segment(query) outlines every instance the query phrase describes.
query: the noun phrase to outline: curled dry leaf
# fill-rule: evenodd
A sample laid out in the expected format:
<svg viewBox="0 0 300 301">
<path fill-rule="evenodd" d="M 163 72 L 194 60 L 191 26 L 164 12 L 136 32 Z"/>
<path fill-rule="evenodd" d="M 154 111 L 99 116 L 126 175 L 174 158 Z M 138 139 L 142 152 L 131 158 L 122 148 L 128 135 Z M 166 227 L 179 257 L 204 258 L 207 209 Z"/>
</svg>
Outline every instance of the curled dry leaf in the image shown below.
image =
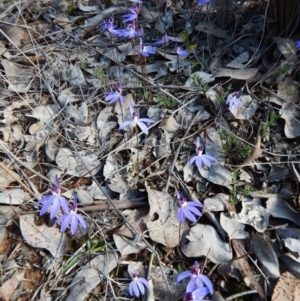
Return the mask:
<svg viewBox="0 0 300 301">
<path fill-rule="evenodd" d="M 227 67 L 236 69 L 240 69 L 244 68 L 244 64 L 243 63 L 247 62 L 249 59 L 249 53 L 250 52 L 246 51 L 242 53 L 237 57 L 225 66 Z"/>
<path fill-rule="evenodd" d="M 0 293 L 0 299 L 3 301 L 9 301 L 13 300 L 13 297 L 18 287 L 23 279 L 24 275 L 24 273 L 22 272 L 15 272 L 10 278 L 3 283 L 2 282 Z"/>
<path fill-rule="evenodd" d="M 181 244 L 180 242 L 181 249 L 185 256 L 190 257 L 208 257 L 212 262 L 217 263 L 222 263 L 230 261 L 232 258 L 232 252 L 230 248 L 228 243 L 226 243 L 221 239 L 216 231 L 212 226 L 208 225 L 197 224 L 189 230 L 185 230 L 182 235 Z"/>
<path fill-rule="evenodd" d="M 280 196 L 273 196 L 267 199 L 267 209 L 269 213 L 270 214 L 274 217 L 282 218 L 287 219 L 293 222 L 300 227 L 300 213 L 295 211 L 290 207 L 288 206 L 286 202 L 281 199 Z"/>
<path fill-rule="evenodd" d="M 282 108 L 280 111 L 281 117 L 285 120 L 285 124 L 284 131 L 287 138 L 294 138 L 300 135 L 300 125 L 298 120 L 299 112 L 298 101 L 299 95 L 298 88 L 298 84 L 294 82 L 291 77 L 287 77 L 285 80 L 278 83 L 278 90 L 277 95 L 284 99 L 282 103 Z"/>
<path fill-rule="evenodd" d="M 228 235 L 230 240 L 233 239 L 244 239 L 248 237 L 249 237 L 249 233 L 245 231 L 244 230 L 245 227 L 241 222 L 234 218 L 229 216 L 224 213 L 221 213 L 220 217 L 220 221 L 222 228 L 226 231 Z"/>
<path fill-rule="evenodd" d="M 104 278 L 109 275 L 110 272 L 117 266 L 118 260 L 116 252 L 110 253 L 104 255 L 100 255 L 96 257 L 87 263 L 76 275 L 73 279 L 70 287 L 68 296 L 66 301 L 81 301 L 85 300 L 87 296 L 102 280 Z"/>
<path fill-rule="evenodd" d="M 13 182 L 15 182 L 17 178 L 21 183 L 21 180 L 18 174 L 11 170 L 10 169 L 10 173 L 6 172 L 3 168 L 2 169 L 0 164 L 0 190 L 3 190 Z M 7 166 L 5 167 L 9 169 Z M 4 164 L 3 162 L 2 164 Z"/>
<path fill-rule="evenodd" d="M 227 68 L 222 68 L 214 75 L 216 78 L 221 77 L 230 77 L 234 79 L 244 80 L 248 80 L 254 77 L 258 71 L 258 68 L 251 68 L 239 70 L 235 70 Z"/>
<path fill-rule="evenodd" d="M 216 163 L 217 164 L 212 164 L 210 168 L 208 169 L 201 168 L 199 171 L 202 177 L 215 184 L 223 186 L 230 188 L 232 183 L 232 177 L 230 171 L 225 168 L 225 167 L 221 165 Z"/>
<path fill-rule="evenodd" d="M 270 212 L 264 208 L 261 204 L 261 203 L 260 199 L 252 199 L 254 200 L 250 201 L 245 200 L 242 202 L 243 208 L 241 212 L 237 215 L 239 219 L 242 223 L 250 225 L 254 227 L 258 232 L 263 233 L 267 229 L 269 222 L 269 220 Z"/>
<path fill-rule="evenodd" d="M 162 120 L 159 126 L 160 128 L 164 128 L 168 133 L 174 133 L 180 130 L 181 128 L 181 126 L 172 115 L 171 116 Z"/>
<path fill-rule="evenodd" d="M 280 276 L 279 264 L 277 256 L 271 244 L 267 239 L 260 235 L 256 234 L 251 238 L 252 244 L 252 248 L 256 256 L 260 263 L 260 265 L 262 269 L 270 278 L 275 279 L 279 278 Z"/>
<path fill-rule="evenodd" d="M 62 233 L 56 226 L 50 227 L 43 225 L 39 226 L 35 225 L 34 219 L 33 215 L 28 214 L 28 215 L 19 215 L 20 222 L 20 226 L 23 238 L 26 242 L 33 247 L 45 249 L 49 251 L 54 258 L 61 258 L 65 254 L 67 245 L 66 236 L 64 232 Z"/>
<path fill-rule="evenodd" d="M 24 201 L 26 201 L 30 199 L 30 197 L 28 193 L 23 191 L 22 189 L 16 188 L 15 189 L 7 190 L 3 192 L 0 192 L 0 203 L 2 204 L 22 205 Z"/>
<path fill-rule="evenodd" d="M 146 183 L 146 188 L 148 193 L 148 197 L 150 208 L 149 214 L 145 220 L 147 220 L 146 224 L 149 231 L 149 235 L 152 240 L 156 242 L 160 243 L 169 248 L 177 246 L 179 242 L 180 232 L 181 231 L 188 226 L 184 225 L 180 230 L 177 214 L 177 207 L 175 204 L 175 199 L 167 193 L 151 189 Z"/>
<path fill-rule="evenodd" d="M 134 241 L 135 236 L 131 229 L 125 224 L 118 230 L 112 235 L 116 244 L 118 250 L 121 254 L 123 256 L 128 254 L 137 253 L 145 248 L 146 248 L 146 244 L 142 240 Z M 146 216 L 145 210 L 141 209 L 140 210 L 134 209 L 127 217 L 127 219 L 131 225 L 135 228 L 141 236 L 144 229 L 143 228 L 143 221 Z"/>
<path fill-rule="evenodd" d="M 229 198 L 229 195 L 221 193 L 219 193 L 210 198 L 206 198 L 204 201 L 204 204 L 202 212 L 208 212 L 223 211 L 227 210 Z"/>
</svg>

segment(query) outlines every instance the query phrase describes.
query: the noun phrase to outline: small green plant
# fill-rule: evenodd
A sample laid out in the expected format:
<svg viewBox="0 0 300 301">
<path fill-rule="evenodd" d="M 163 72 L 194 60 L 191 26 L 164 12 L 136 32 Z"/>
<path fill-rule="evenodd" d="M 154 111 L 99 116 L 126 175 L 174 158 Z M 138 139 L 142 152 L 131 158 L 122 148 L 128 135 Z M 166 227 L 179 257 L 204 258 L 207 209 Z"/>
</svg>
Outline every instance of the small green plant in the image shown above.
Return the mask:
<svg viewBox="0 0 300 301">
<path fill-rule="evenodd" d="M 265 138 L 266 138 L 267 135 L 270 127 L 272 127 L 276 125 L 278 119 L 280 119 L 280 115 L 276 114 L 275 112 L 271 112 L 270 116 L 269 121 L 265 122 L 262 123 L 262 137 Z"/>
<path fill-rule="evenodd" d="M 106 80 L 106 76 L 105 72 L 103 68 L 100 67 L 96 69 L 94 73 L 94 76 L 102 81 L 105 81 Z"/>
<path fill-rule="evenodd" d="M 235 205 L 237 204 L 238 200 L 237 196 L 238 192 L 238 188 L 237 190 L 239 178 L 241 173 L 238 171 L 233 170 L 231 174 L 232 178 L 232 188 L 233 186 L 231 193 L 231 199 L 230 199 L 232 204 Z"/>
<path fill-rule="evenodd" d="M 143 88 L 138 88 L 137 90 L 137 94 L 139 99 L 149 99 L 149 93 L 147 89 Z"/>
<path fill-rule="evenodd" d="M 252 186 L 248 184 L 247 183 L 244 187 L 243 192 L 244 195 L 248 195 L 251 191 L 252 192 L 257 190 Z"/>
<path fill-rule="evenodd" d="M 225 89 L 225 91 L 221 94 L 223 95 L 216 95 L 216 98 L 219 103 L 223 103 L 225 102 L 227 97 L 230 93 L 231 89 L 232 91 L 232 86 L 230 83 Z"/>
<path fill-rule="evenodd" d="M 191 78 L 193 82 L 194 85 L 197 86 L 197 87 L 201 92 L 206 93 L 209 89 L 209 87 L 208 86 L 201 83 L 201 79 L 197 76 L 196 75 L 192 75 Z"/>
<path fill-rule="evenodd" d="M 165 107 L 170 108 L 174 107 L 176 105 L 176 101 L 172 99 L 168 98 L 168 96 L 164 94 L 161 94 L 157 96 L 160 105 Z"/>
<path fill-rule="evenodd" d="M 85 59 L 81 61 L 81 65 L 80 66 L 82 70 L 86 70 L 88 65 L 88 61 Z"/>
<path fill-rule="evenodd" d="M 228 131 L 229 130 L 222 129 L 218 131 L 218 132 L 223 143 L 223 151 L 226 153 L 232 152 L 231 153 L 238 158 L 243 159 L 250 157 L 253 147 L 247 144 L 246 144 L 237 137 Z"/>
</svg>

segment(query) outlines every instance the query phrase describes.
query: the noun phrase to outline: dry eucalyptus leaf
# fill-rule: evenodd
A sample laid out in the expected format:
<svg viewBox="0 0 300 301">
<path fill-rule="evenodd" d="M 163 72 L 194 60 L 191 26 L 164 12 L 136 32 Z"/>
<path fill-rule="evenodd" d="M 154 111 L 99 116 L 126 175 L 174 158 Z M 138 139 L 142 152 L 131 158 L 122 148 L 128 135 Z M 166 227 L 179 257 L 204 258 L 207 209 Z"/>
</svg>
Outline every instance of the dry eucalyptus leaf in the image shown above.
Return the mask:
<svg viewBox="0 0 300 301">
<path fill-rule="evenodd" d="M 1 301 L 9 301 L 13 300 L 12 296 L 13 297 L 24 276 L 24 272 L 15 272 L 12 276 L 3 283 L 2 282 L 0 293 L 0 297 Z"/>
<path fill-rule="evenodd" d="M 76 86 L 85 86 L 86 84 L 85 77 L 82 71 L 79 63 L 75 63 L 75 65 L 69 65 L 68 70 L 68 79 L 70 83 Z"/>
<path fill-rule="evenodd" d="M 105 179 L 109 179 L 114 177 L 114 175 L 122 166 L 122 159 L 119 155 L 115 154 L 112 154 L 108 156 L 105 163 L 103 171 L 103 176 L 104 174 Z"/>
<path fill-rule="evenodd" d="M 232 61 L 226 65 L 226 67 L 231 68 L 237 69 L 241 69 L 245 67 L 244 66 L 243 63 L 247 62 L 249 59 L 249 53 L 250 52 L 246 51 L 242 53 Z"/>
<path fill-rule="evenodd" d="M 9 85 L 7 89 L 16 92 L 27 92 L 30 87 L 30 82 L 33 75 L 32 71 L 29 68 L 19 64 L 9 61 L 5 59 L 1 59 L 1 63 L 4 68 L 6 77 L 9 84 Z"/>
<path fill-rule="evenodd" d="M 274 217 L 282 218 L 287 219 L 293 222 L 300 227 L 300 213 L 295 211 L 290 207 L 288 206 L 286 202 L 282 200 L 279 196 L 273 196 L 269 198 L 268 197 L 267 204 L 266 202 L 268 212 Z"/>
<path fill-rule="evenodd" d="M 152 240 L 156 242 L 160 243 L 169 248 L 175 247 L 179 243 L 180 231 L 184 230 L 187 226 L 186 225 L 179 227 L 179 223 L 177 215 L 177 206 L 175 206 L 175 199 L 167 193 L 163 191 L 153 190 L 146 183 L 146 188 L 148 193 L 148 197 L 150 208 L 146 224 L 149 231 L 149 235 Z"/>
<path fill-rule="evenodd" d="M 114 241 L 118 250 L 121 254 L 123 256 L 128 254 L 132 254 L 137 253 L 147 247 L 144 241 L 140 240 L 134 241 L 135 235 L 129 227 L 125 224 L 113 234 Z M 127 219 L 132 226 L 137 230 L 139 234 L 142 234 L 142 222 L 146 216 L 145 210 L 141 209 L 140 210 L 134 209 L 127 217 Z"/>
<path fill-rule="evenodd" d="M 298 61 L 296 54 L 297 52 L 294 41 L 290 39 L 283 38 L 277 37 L 275 40 L 278 48 L 285 58 L 291 61 L 296 62 Z"/>
<path fill-rule="evenodd" d="M 82 189 L 78 189 L 76 193 L 77 194 L 78 202 L 82 204 L 90 204 L 94 203 L 94 199 L 93 198 L 86 190 Z"/>
<path fill-rule="evenodd" d="M 280 277 L 279 263 L 278 260 L 277 256 L 272 246 L 269 241 L 260 235 L 259 234 L 255 234 L 251 239 L 252 243 L 252 248 L 256 256 L 260 263 L 260 265 L 262 269 L 270 278 L 275 279 Z"/>
<path fill-rule="evenodd" d="M 72 103 L 76 101 L 76 99 L 73 93 L 71 92 L 72 88 L 68 88 L 63 90 L 62 90 L 59 95 L 58 98 L 59 104 L 60 102 L 61 107 L 65 107 L 68 103 Z"/>
<path fill-rule="evenodd" d="M 202 177 L 215 184 L 228 187 L 230 188 L 232 183 L 232 177 L 230 171 L 227 170 L 223 165 L 219 164 L 215 164 L 213 163 L 209 169 L 205 169 L 203 168 L 199 169 L 199 171 Z"/>
<path fill-rule="evenodd" d="M 221 77 L 230 77 L 235 79 L 244 80 L 248 80 L 254 77 L 258 71 L 258 68 L 251 68 L 239 70 L 235 70 L 227 68 L 222 68 L 214 74 L 214 77 L 218 78 Z"/>
<path fill-rule="evenodd" d="M 76 155 L 76 153 L 67 148 L 60 148 L 56 156 L 56 161 L 55 159 L 57 165 L 60 169 L 64 170 L 66 169 L 68 174 L 79 177 L 86 176 L 84 177 L 89 177 L 91 172 L 93 175 L 98 173 L 101 168 L 102 164 L 100 162 L 98 158 L 98 152 L 90 153 L 87 151 L 79 151 L 78 153 L 80 157 Z M 90 169 L 90 174 L 88 171 Z"/>
<path fill-rule="evenodd" d="M 116 245 L 118 251 L 120 252 L 121 256 L 124 256 L 130 254 L 134 254 L 138 253 L 144 249 L 146 248 L 146 244 L 142 241 L 135 241 L 131 239 L 124 237 L 126 236 L 121 236 L 117 234 L 113 234 L 113 238 Z"/>
<path fill-rule="evenodd" d="M 291 77 L 287 77 L 285 80 L 278 83 L 278 90 L 277 94 L 285 100 L 282 104 L 282 108 L 280 111 L 281 117 L 285 120 L 285 124 L 284 131 L 287 138 L 294 138 L 300 136 L 300 123 L 298 119 L 300 111 L 298 105 L 297 106 L 299 95 L 298 88 L 298 84 L 294 82 Z"/>
<path fill-rule="evenodd" d="M 298 279 L 292 274 L 288 272 L 284 272 L 279 279 L 274 289 L 271 301 L 282 301 L 286 300 L 291 301 L 300 301 L 300 280 Z"/>
<path fill-rule="evenodd" d="M 98 6 L 94 5 L 94 6 L 85 5 L 83 4 L 83 0 L 78 0 L 78 7 L 81 11 L 88 12 L 93 12 L 98 10 Z"/>
<path fill-rule="evenodd" d="M 221 212 L 220 218 L 220 222 L 222 227 L 226 232 L 228 235 L 230 240 L 233 239 L 244 239 L 249 237 L 249 233 L 245 231 L 244 230 L 245 227 L 241 222 L 234 218 L 229 216 L 228 214 L 222 213 Z"/>
<path fill-rule="evenodd" d="M 178 123 L 175 118 L 171 115 L 171 116 L 162 120 L 159 126 L 160 128 L 164 128 L 168 133 L 174 133 L 181 129 L 181 125 L 179 124 Z"/>
<path fill-rule="evenodd" d="M 21 183 L 21 180 L 18 174 L 11 170 L 10 169 L 10 174 L 8 173 L 0 166 L 0 190 L 3 190 L 12 183 L 16 181 L 17 178 Z M 6 168 L 7 168 L 9 169 L 10 168 L 6 166 Z M 2 163 L 3 165 L 5 164 L 3 163 Z M 1 203 L 1 199 L 0 201 Z"/>
<path fill-rule="evenodd" d="M 217 232 L 213 227 L 209 225 L 197 224 L 189 230 L 185 230 L 182 235 L 182 237 L 180 245 L 181 249 L 185 256 L 190 257 L 208 257 L 212 262 L 217 263 L 222 263 L 230 261 L 232 258 L 232 252 L 228 243 L 225 243 L 219 236 Z"/>
<path fill-rule="evenodd" d="M 227 210 L 229 198 L 229 195 L 221 193 L 214 195 L 213 197 L 207 198 L 204 200 L 204 204 L 202 212 L 210 212 L 223 211 Z"/>
<path fill-rule="evenodd" d="M 253 199 L 252 201 L 248 201 L 244 200 L 242 203 L 243 208 L 239 214 L 237 214 L 237 215 L 239 219 L 242 223 L 250 225 L 254 227 L 258 232 L 263 233 L 267 229 L 269 222 L 269 220 L 270 212 L 261 205 L 261 203 L 260 199 Z"/>
<path fill-rule="evenodd" d="M 31 114 L 26 116 L 35 118 L 46 123 L 47 123 L 52 120 L 58 111 L 58 107 L 56 105 L 50 104 L 51 105 L 41 106 L 37 107 L 33 109 Z"/>
<path fill-rule="evenodd" d="M 208 139 L 206 139 L 205 148 L 205 153 L 212 156 L 217 159 L 218 162 L 221 163 L 225 163 L 226 160 L 226 156 L 222 156 L 222 155 L 220 152 L 221 149 L 222 151 L 223 145 L 220 135 L 216 129 L 211 127 L 207 129 L 206 133 L 208 137 Z M 201 137 L 205 139 L 205 136 L 203 136 Z"/>
<path fill-rule="evenodd" d="M 226 38 L 227 36 L 226 32 L 212 23 L 203 22 L 199 22 L 197 26 L 195 26 L 195 30 L 203 32 L 208 34 L 209 35 L 213 35 L 220 38 Z"/>
<path fill-rule="evenodd" d="M 187 81 L 186 80 L 185 86 L 190 87 L 198 88 L 197 87 L 197 85 L 195 83 L 194 77 L 195 79 L 196 77 L 197 82 L 202 84 L 202 85 L 215 81 L 215 79 L 211 74 L 200 71 L 198 71 L 196 72 L 191 74 Z"/>
<path fill-rule="evenodd" d="M 22 205 L 24 201 L 26 201 L 30 199 L 30 195 L 28 193 L 21 189 L 17 188 L 13 189 L 7 190 L 3 192 L 0 192 L 0 203 L 2 204 Z"/>
<path fill-rule="evenodd" d="M 59 230 L 56 226 L 50 227 L 43 225 L 39 226 L 35 225 L 34 219 L 34 215 L 29 214 L 27 215 L 19 215 L 20 222 L 20 226 L 23 238 L 26 242 L 33 247 L 45 249 L 49 251 L 54 258 L 61 258 L 65 254 L 67 245 L 66 235 Z"/>
<path fill-rule="evenodd" d="M 85 300 L 87 296 L 102 280 L 104 278 L 109 275 L 110 272 L 116 267 L 118 263 L 118 259 L 115 251 L 114 253 L 108 253 L 104 255 L 100 255 L 96 257 L 87 263 L 75 276 L 72 281 L 69 287 L 69 292 L 66 301 L 81 301 Z"/>
<path fill-rule="evenodd" d="M 298 261 L 300 264 L 300 230 L 295 228 L 287 228 L 283 229 L 279 229 L 276 231 L 283 240 L 285 247 L 290 250 Z"/>
</svg>

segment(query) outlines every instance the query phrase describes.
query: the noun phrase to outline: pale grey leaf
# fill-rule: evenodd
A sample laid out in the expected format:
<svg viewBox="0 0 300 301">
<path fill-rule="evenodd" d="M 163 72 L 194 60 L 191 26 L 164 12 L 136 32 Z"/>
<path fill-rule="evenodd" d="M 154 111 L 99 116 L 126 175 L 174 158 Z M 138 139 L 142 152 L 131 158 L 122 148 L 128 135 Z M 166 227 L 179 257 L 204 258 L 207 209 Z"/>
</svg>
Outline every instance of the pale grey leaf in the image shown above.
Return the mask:
<svg viewBox="0 0 300 301">
<path fill-rule="evenodd" d="M 278 260 L 277 256 L 272 246 L 269 241 L 268 241 L 260 235 L 259 234 L 255 234 L 251 239 L 252 243 L 252 248 L 256 256 L 260 263 L 262 269 L 270 278 L 275 279 L 280 277 L 279 263 Z"/>
<path fill-rule="evenodd" d="M 267 229 L 269 222 L 269 216 L 270 214 L 268 210 L 264 208 L 261 204 L 261 201 L 258 199 L 254 199 L 251 201 L 243 201 L 242 204 L 243 207 L 240 213 L 237 215 L 241 222 L 252 226 L 259 232 L 262 233 Z"/>
<path fill-rule="evenodd" d="M 258 68 L 251 68 L 239 70 L 232 69 L 226 68 L 222 68 L 213 75 L 216 77 L 230 77 L 235 79 L 244 80 L 248 80 L 254 77 L 258 71 Z"/>
<path fill-rule="evenodd" d="M 233 239 L 244 239 L 249 237 L 249 233 L 245 231 L 244 230 L 245 226 L 239 221 L 233 217 L 230 216 L 224 213 L 221 213 L 220 218 L 220 222 L 222 227 L 226 232 L 228 235 L 230 240 Z"/>
<path fill-rule="evenodd" d="M 249 53 L 250 52 L 246 51 L 242 53 L 237 57 L 226 65 L 226 67 L 231 68 L 237 69 L 241 69 L 244 68 L 244 64 L 243 63 L 247 62 L 249 59 Z"/>
<path fill-rule="evenodd" d="M 272 216 L 275 217 L 287 219 L 293 222 L 297 225 L 300 226 L 300 213 L 295 211 L 290 207 L 288 206 L 286 202 L 282 200 L 279 196 L 273 196 L 267 199 L 267 209 Z"/>
<path fill-rule="evenodd" d="M 193 78 L 196 78 L 197 82 L 203 85 L 207 84 L 208 83 L 212 82 L 216 79 L 215 78 L 211 76 L 213 75 L 205 72 L 199 71 L 196 72 L 191 74 L 187 81 L 185 82 L 185 86 L 189 87 L 193 87 L 195 88 L 199 87 L 195 84 L 195 79 Z"/>
<path fill-rule="evenodd" d="M 181 249 L 185 256 L 190 257 L 208 257 L 212 262 L 217 263 L 222 263 L 227 262 L 231 260 L 233 255 L 228 243 L 226 243 L 221 239 L 216 231 L 213 227 L 209 225 L 197 224 L 189 230 L 185 230 L 182 235 L 181 244 L 180 242 Z"/>
<path fill-rule="evenodd" d="M 118 263 L 118 259 L 115 251 L 114 253 L 108 253 L 104 255 L 100 255 L 96 257 L 90 261 L 76 274 L 71 283 L 66 301 L 81 301 L 85 300 L 87 296 L 102 280 L 104 278 L 109 275 L 110 272 L 116 267 Z"/>
<path fill-rule="evenodd" d="M 221 193 L 214 195 L 213 197 L 207 198 L 204 200 L 204 204 L 202 212 L 210 212 L 223 211 L 227 210 L 229 198 L 229 195 Z"/>
<path fill-rule="evenodd" d="M 199 169 L 199 171 L 202 177 L 215 184 L 223 186 L 230 188 L 232 183 L 232 177 L 230 171 L 229 171 L 222 165 L 217 163 L 213 163 L 209 169 L 205 169 L 203 168 Z"/>
<path fill-rule="evenodd" d="M 164 128 L 167 132 L 172 133 L 174 133 L 181 129 L 181 125 L 177 122 L 175 118 L 171 115 L 170 117 L 163 119 L 159 126 L 160 128 Z"/>
<path fill-rule="evenodd" d="M 15 205 L 19 205 L 23 204 L 23 202 L 28 200 L 30 199 L 30 195 L 26 192 L 21 189 L 18 188 L 7 190 L 3 192 L 0 192 L 0 203 L 2 204 L 6 204 L 11 205 L 9 204 Z"/>
<path fill-rule="evenodd" d="M 68 88 L 61 91 L 58 97 L 58 100 L 62 108 L 66 106 L 68 103 L 72 103 L 76 101 L 76 99 L 74 95 L 71 91 L 72 88 Z"/>
<path fill-rule="evenodd" d="M 4 189 L 12 183 L 16 181 L 16 179 L 20 181 L 21 183 L 21 179 L 18 174 L 11 170 L 10 169 L 10 174 L 5 171 L 4 169 L 0 168 L 0 190 L 6 190 Z M 2 164 L 4 164 L 3 162 Z"/>
<path fill-rule="evenodd" d="M 211 22 L 207 23 L 208 22 L 201 22 L 197 25 L 195 26 L 195 30 L 203 32 L 209 35 L 213 35 L 220 38 L 225 38 L 227 37 L 227 33 L 223 29 L 219 28 Z"/>
<path fill-rule="evenodd" d="M 70 83 L 76 86 L 85 86 L 86 84 L 85 77 L 82 71 L 79 63 L 75 63 L 74 65 L 69 65 L 68 70 L 68 79 Z"/>
<path fill-rule="evenodd" d="M 93 198 L 86 190 L 82 189 L 78 189 L 77 192 L 76 192 L 79 203 L 84 204 L 93 204 L 94 200 Z"/>
<path fill-rule="evenodd" d="M 65 234 L 59 231 L 58 227 L 55 226 L 51 227 L 44 225 L 39 226 L 35 225 L 34 216 L 29 214 L 27 215 L 19 215 L 20 222 L 20 226 L 23 237 L 26 242 L 33 247 L 45 249 L 49 251 L 54 258 L 61 258 L 65 254 L 66 250 L 67 242 Z"/>
<path fill-rule="evenodd" d="M 179 237 L 180 231 L 184 230 L 187 227 L 186 224 L 180 227 L 177 215 L 177 210 L 179 209 L 175 205 L 175 199 L 165 192 L 151 189 L 147 184 L 146 187 L 148 194 L 148 198 L 150 209 L 147 219 L 147 223 L 146 224 L 149 231 L 149 235 L 152 240 L 156 242 L 160 243 L 169 248 L 175 247 L 179 242 Z M 155 221 L 153 219 L 156 215 Z"/>
<path fill-rule="evenodd" d="M 51 105 L 41 106 L 37 107 L 32 110 L 31 114 L 27 114 L 26 116 L 35 118 L 46 123 L 47 123 L 54 118 L 54 117 L 58 111 L 58 107 L 56 105 L 50 104 Z"/>
</svg>

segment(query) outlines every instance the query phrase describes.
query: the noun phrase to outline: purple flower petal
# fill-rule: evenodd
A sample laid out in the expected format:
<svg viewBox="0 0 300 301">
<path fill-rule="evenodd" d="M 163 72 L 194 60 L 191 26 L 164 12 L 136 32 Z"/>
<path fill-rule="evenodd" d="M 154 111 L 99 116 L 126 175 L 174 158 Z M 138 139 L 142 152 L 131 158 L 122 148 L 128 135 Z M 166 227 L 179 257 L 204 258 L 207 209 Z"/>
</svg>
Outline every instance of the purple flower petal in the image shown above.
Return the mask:
<svg viewBox="0 0 300 301">
<path fill-rule="evenodd" d="M 151 119 L 147 118 L 139 118 L 139 121 L 144 122 L 150 123 L 154 123 L 156 122 Z"/>
<path fill-rule="evenodd" d="M 192 276 L 191 272 L 189 271 L 185 271 L 181 273 L 177 276 L 176 283 L 178 283 L 182 281 L 184 279 Z"/>
<path fill-rule="evenodd" d="M 197 220 L 193 214 L 191 213 L 189 209 L 185 208 L 183 208 L 183 211 L 186 218 L 192 222 L 195 223 Z"/>
<path fill-rule="evenodd" d="M 208 289 L 211 295 L 212 293 L 213 295 L 214 289 L 213 291 L 213 286 L 211 281 L 206 275 L 200 274 L 199 274 L 198 278 L 199 276 L 199 278 L 205 285 Z"/>
<path fill-rule="evenodd" d="M 136 121 L 136 122 L 138 126 L 139 126 L 143 133 L 144 132 L 147 136 L 149 131 L 148 128 L 144 123 L 139 120 Z"/>
<path fill-rule="evenodd" d="M 198 156 L 197 157 L 195 162 L 197 167 L 200 169 L 202 168 L 202 158 Z"/>
<path fill-rule="evenodd" d="M 63 221 L 61 226 L 60 231 L 63 232 L 67 229 L 69 224 L 70 224 L 72 217 L 70 214 L 66 214 L 62 216 L 55 222 L 57 223 L 61 223 L 59 222 Z"/>
<path fill-rule="evenodd" d="M 73 215 L 72 217 L 70 231 L 71 229 L 71 233 L 73 234 L 75 233 L 78 226 L 78 220 L 77 216 L 75 216 Z"/>
<path fill-rule="evenodd" d="M 123 129 L 124 128 L 132 123 L 132 121 L 126 121 L 124 122 L 120 125 L 119 130 Z"/>
</svg>

